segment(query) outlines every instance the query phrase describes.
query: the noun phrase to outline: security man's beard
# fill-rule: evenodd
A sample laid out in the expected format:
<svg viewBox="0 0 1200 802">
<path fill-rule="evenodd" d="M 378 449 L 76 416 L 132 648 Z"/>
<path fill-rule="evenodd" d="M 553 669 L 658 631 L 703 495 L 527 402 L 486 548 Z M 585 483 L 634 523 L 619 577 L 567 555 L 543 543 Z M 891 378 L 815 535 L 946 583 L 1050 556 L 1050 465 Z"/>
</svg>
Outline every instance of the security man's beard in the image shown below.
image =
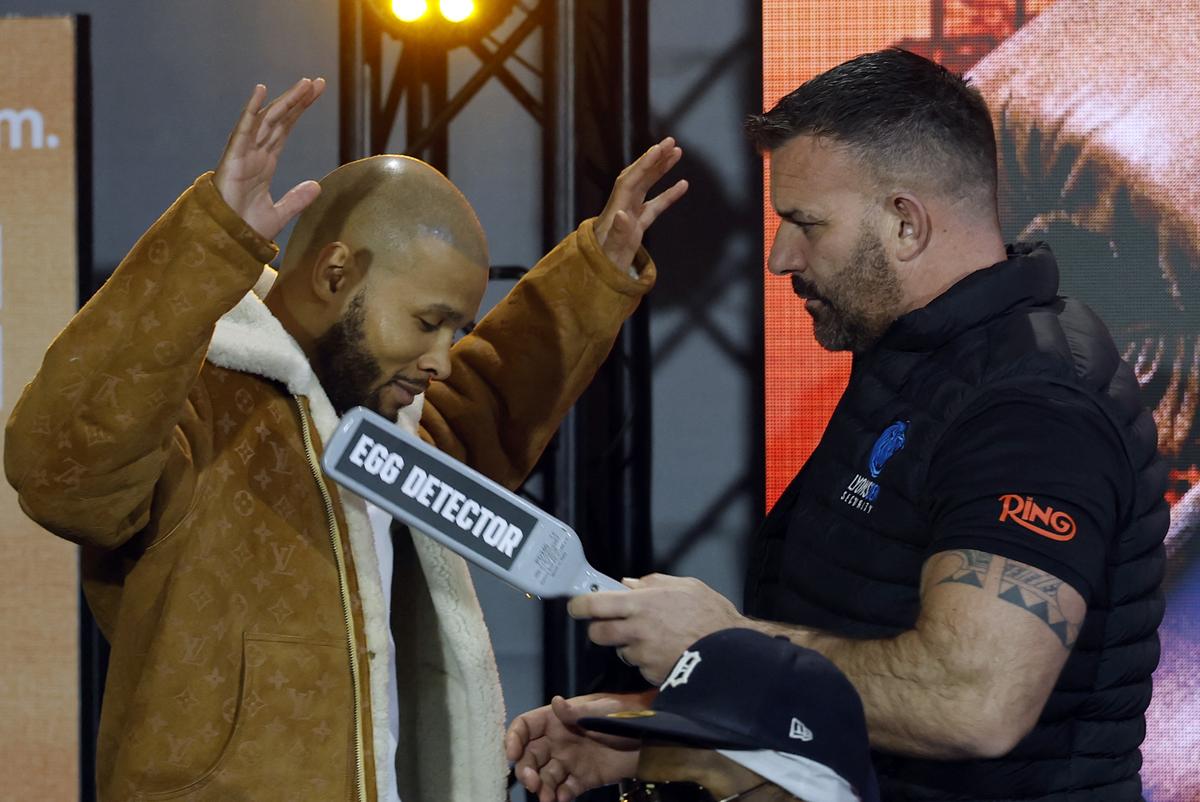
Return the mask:
<svg viewBox="0 0 1200 802">
<path fill-rule="evenodd" d="M 340 416 L 352 407 L 362 405 L 379 412 L 379 396 L 383 386 L 372 390 L 372 384 L 378 380 L 381 372 L 379 364 L 364 346 L 365 293 L 360 291 L 353 299 L 343 316 L 315 341 L 313 367 L 336 413 Z"/>
<path fill-rule="evenodd" d="M 814 339 L 827 350 L 860 353 L 869 349 L 879 340 L 898 316 L 901 308 L 901 293 L 898 276 L 888 261 L 881 242 L 873 233 L 864 228 L 853 252 L 822 294 L 805 288 L 809 285 L 797 276 L 793 276 L 793 286 L 799 296 L 816 299 L 822 303 L 812 312 Z"/>
</svg>

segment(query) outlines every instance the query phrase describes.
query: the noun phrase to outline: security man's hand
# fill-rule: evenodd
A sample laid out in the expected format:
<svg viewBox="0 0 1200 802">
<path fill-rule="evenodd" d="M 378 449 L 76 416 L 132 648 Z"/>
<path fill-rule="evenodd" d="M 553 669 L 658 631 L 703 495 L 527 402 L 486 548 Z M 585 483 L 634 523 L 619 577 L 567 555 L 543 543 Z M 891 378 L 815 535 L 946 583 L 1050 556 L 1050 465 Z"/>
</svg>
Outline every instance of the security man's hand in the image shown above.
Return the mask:
<svg viewBox="0 0 1200 802">
<path fill-rule="evenodd" d="M 568 604 L 569 615 L 577 619 L 592 619 L 587 635 L 596 644 L 618 647 L 618 653 L 624 661 L 639 668 L 643 676 L 654 685 L 660 685 L 685 649 L 700 638 L 720 630 L 749 624 L 730 601 L 697 579 L 654 574 L 638 579 L 625 579 L 629 592 L 601 592 L 575 597 Z"/>
<path fill-rule="evenodd" d="M 612 263 L 623 271 L 628 271 L 641 244 L 645 232 L 661 214 L 686 193 L 689 184 L 684 180 L 680 180 L 652 199 L 646 200 L 649 190 L 676 165 L 682 156 L 682 151 L 670 136 L 647 150 L 644 154 L 623 170 L 616 180 L 608 202 L 594 224 L 594 232 L 599 244 Z"/>
<path fill-rule="evenodd" d="M 214 184 L 225 202 L 253 229 L 265 239 L 273 240 L 289 221 L 315 200 L 321 190 L 317 181 L 305 181 L 290 190 L 276 203 L 270 196 L 270 184 L 275 172 L 279 155 L 293 127 L 301 115 L 324 92 L 325 80 L 304 78 L 265 107 L 266 87 L 260 84 L 256 86 L 232 133 L 216 170 Z"/>
</svg>

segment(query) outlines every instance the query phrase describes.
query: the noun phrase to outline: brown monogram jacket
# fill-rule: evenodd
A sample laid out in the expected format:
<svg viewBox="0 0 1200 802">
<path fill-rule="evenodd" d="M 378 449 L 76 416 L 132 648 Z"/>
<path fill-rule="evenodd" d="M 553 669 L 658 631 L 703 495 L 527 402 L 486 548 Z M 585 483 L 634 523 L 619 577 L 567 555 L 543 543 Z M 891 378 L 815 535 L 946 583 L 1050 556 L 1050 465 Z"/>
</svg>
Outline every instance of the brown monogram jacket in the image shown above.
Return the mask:
<svg viewBox="0 0 1200 802">
<path fill-rule="evenodd" d="M 225 205 L 206 174 L 140 240 L 112 277 L 56 339 L 8 422 L 4 467 L 27 513 L 49 530 L 81 545 L 84 586 L 92 611 L 112 646 L 98 745 L 98 783 L 104 800 L 375 800 L 378 789 L 397 782 L 404 802 L 482 802 L 504 798 L 503 707 L 490 643 L 464 562 L 421 535 L 396 537 L 393 588 L 382 588 L 366 506 L 325 479 L 318 468 L 322 444 L 338 420 L 299 348 L 260 301 L 274 274 L 262 266 L 277 253 Z M 619 327 L 654 281 L 654 266 L 640 254 L 640 279 L 630 278 L 606 260 L 587 221 L 527 275 L 452 353 L 453 374 L 405 412 L 424 438 L 511 487 L 525 477 L 556 427 L 608 352 Z M 374 760 L 387 726 L 388 627 L 383 611 L 383 593 L 391 594 L 402 726 L 397 764 Z"/>
</svg>

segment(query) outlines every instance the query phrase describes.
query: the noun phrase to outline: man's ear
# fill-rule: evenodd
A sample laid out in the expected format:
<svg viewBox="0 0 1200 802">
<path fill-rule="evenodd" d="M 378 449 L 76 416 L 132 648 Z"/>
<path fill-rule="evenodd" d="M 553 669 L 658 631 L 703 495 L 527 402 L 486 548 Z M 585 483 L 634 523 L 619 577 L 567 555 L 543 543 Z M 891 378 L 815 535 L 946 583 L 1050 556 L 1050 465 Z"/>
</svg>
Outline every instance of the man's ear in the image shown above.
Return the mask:
<svg viewBox="0 0 1200 802">
<path fill-rule="evenodd" d="M 311 265 L 311 273 L 312 289 L 315 296 L 324 302 L 337 302 L 347 291 L 356 287 L 361 277 L 355 264 L 352 251 L 348 245 L 340 241 L 335 241 L 327 244 L 320 250 Z"/>
<path fill-rule="evenodd" d="M 927 208 L 916 195 L 906 192 L 901 192 L 890 196 L 886 217 L 890 231 L 885 232 L 889 242 L 890 249 L 898 261 L 904 262 L 912 261 L 921 255 L 928 246 L 932 235 L 932 222 Z"/>
</svg>

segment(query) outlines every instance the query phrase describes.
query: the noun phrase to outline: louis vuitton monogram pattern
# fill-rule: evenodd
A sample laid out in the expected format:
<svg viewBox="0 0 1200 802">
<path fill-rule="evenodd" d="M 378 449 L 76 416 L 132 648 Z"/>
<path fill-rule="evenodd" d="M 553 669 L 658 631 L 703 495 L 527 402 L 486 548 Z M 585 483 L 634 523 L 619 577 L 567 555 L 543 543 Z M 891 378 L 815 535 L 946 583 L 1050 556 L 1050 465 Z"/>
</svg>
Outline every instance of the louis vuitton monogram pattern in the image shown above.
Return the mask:
<svg viewBox="0 0 1200 802">
<path fill-rule="evenodd" d="M 146 233 L 113 276 L 56 340 L 9 421 L 4 465 L 27 513 L 54 533 L 83 545 L 84 586 L 91 606 L 112 647 L 98 746 L 98 784 L 104 800 L 337 800 L 353 796 L 353 689 L 346 629 L 328 519 L 302 444 L 299 418 L 308 403 L 274 380 L 204 361 L 216 321 L 244 297 L 275 253 L 224 204 L 206 174 Z M 634 281 L 606 261 L 587 222 L 539 265 L 453 352 L 454 375 L 428 392 L 421 433 L 432 442 L 512 487 L 523 479 L 566 412 L 605 357 L 620 326 L 652 284 L 655 270 L 642 253 L 642 277 Z M 407 674 L 421 687 L 424 735 L 406 745 L 404 777 L 428 774 L 427 786 L 503 788 L 500 730 L 450 744 L 445 717 L 459 708 L 443 677 L 422 678 L 429 664 L 403 653 Z M 336 488 L 330 487 L 349 589 L 351 628 L 359 660 L 366 798 L 375 799 L 370 669 L 383 657 L 368 651 L 358 583 L 379 580 L 357 576 Z M 438 624 L 424 609 L 393 612 L 411 623 L 410 643 L 429 643 Z M 498 769 L 482 786 L 450 778 L 452 772 L 470 773 L 485 763 Z M 441 754 L 427 755 L 425 744 L 437 744 Z"/>
<path fill-rule="evenodd" d="M 103 799 L 332 799 L 349 798 L 350 676 L 345 629 L 325 511 L 303 451 L 296 401 L 270 380 L 213 367 L 203 361 L 214 321 L 246 293 L 274 252 L 221 205 L 209 181 L 203 179 L 137 245 L 120 269 L 57 340 L 14 414 L 7 466 L 29 511 L 58 533 L 85 544 L 105 569 L 86 572 L 110 580 L 86 583 L 95 612 L 113 646 L 98 746 L 98 779 Z"/>
<path fill-rule="evenodd" d="M 131 708 L 118 730 L 117 767 L 147 799 L 226 799 L 237 789 L 262 784 L 280 799 L 326 799 L 347 797 L 345 777 L 329 773 L 329 767 L 344 764 L 349 746 L 351 693 L 345 629 L 325 514 L 298 437 L 297 409 L 289 397 L 268 381 L 206 365 L 202 376 L 219 410 L 213 429 L 213 462 L 183 523 L 148 547 L 147 553 L 173 566 L 174 580 L 163 590 L 163 604 L 133 629 L 160 658 L 136 660 L 109 685 L 116 698 L 132 696 L 145 701 Z M 136 693 L 122 693 L 116 686 L 124 679 L 136 681 Z M 169 717 L 155 707 L 164 698 L 175 711 Z M 116 705 L 105 705 L 105 717 L 117 713 Z M 266 789 L 252 798 L 268 798 Z"/>
</svg>

